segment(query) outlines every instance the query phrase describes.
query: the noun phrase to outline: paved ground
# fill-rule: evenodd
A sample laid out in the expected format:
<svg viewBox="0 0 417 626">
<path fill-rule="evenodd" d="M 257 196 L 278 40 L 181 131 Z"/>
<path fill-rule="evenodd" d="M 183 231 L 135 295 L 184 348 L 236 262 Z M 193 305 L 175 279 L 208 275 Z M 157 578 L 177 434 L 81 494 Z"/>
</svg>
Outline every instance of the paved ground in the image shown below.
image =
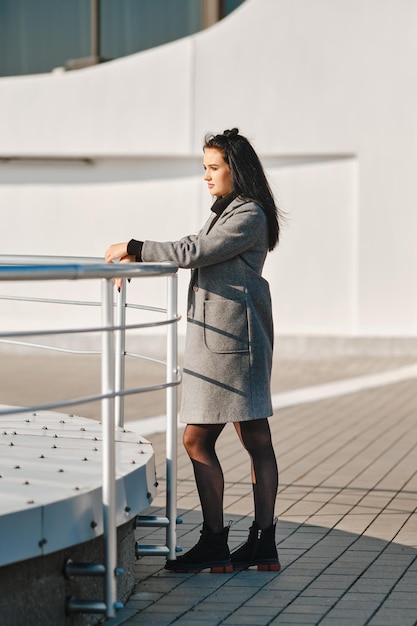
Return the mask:
<svg viewBox="0 0 417 626">
<path fill-rule="evenodd" d="M 282 566 L 282 573 L 249 571 L 217 576 L 208 572 L 192 575 L 175 574 L 164 571 L 162 557 L 141 557 L 136 564 L 137 588 L 128 604 L 109 625 L 201 626 L 288 625 L 410 626 L 417 625 L 417 378 L 359 392 L 297 405 L 277 411 L 271 422 L 280 469 L 280 487 L 276 512 L 279 518 L 277 540 Z M 412 359 L 355 358 L 276 362 L 273 391 L 288 389 L 389 370 L 410 363 Z M 248 462 L 236 439 L 233 428 L 227 426 L 217 447 L 225 470 L 226 486 L 225 497 L 226 519 L 233 521 L 230 544 L 232 548 L 245 540 L 253 511 Z M 179 544 L 186 549 L 198 541 L 201 517 L 190 465 L 179 444 L 178 509 L 184 523 L 178 527 Z M 160 495 L 149 512 L 163 513 L 164 435 L 150 436 L 159 464 Z M 161 530 L 137 530 L 141 543 L 162 543 Z"/>
<path fill-rule="evenodd" d="M 278 518 L 277 542 L 283 569 L 281 573 L 249 571 L 223 575 L 204 573 L 192 575 L 173 574 L 165 571 L 163 557 L 142 557 L 136 563 L 137 587 L 129 602 L 108 625 L 185 626 L 301 625 L 404 626 L 417 625 L 417 378 L 402 381 L 313 401 L 306 399 L 276 411 L 271 423 L 280 470 L 280 487 L 276 511 Z M 415 359 L 406 357 L 386 358 L 347 357 L 315 360 L 276 360 L 273 379 L 274 393 L 388 371 L 412 364 Z M 44 380 L 51 379 L 51 397 L 71 381 L 69 395 L 84 395 L 84 387 L 97 378 L 96 367 L 79 363 L 76 377 L 66 358 L 37 360 L 11 356 L 2 372 L 1 393 L 4 404 L 25 404 L 24 389 L 36 373 Z M 219 440 L 218 451 L 224 465 L 226 485 L 225 500 L 226 520 L 233 520 L 230 536 L 231 549 L 245 540 L 253 513 L 248 459 L 238 443 L 232 427 L 227 427 Z M 201 516 L 190 465 L 179 441 L 178 511 L 184 522 L 178 526 L 178 543 L 186 550 L 198 540 Z M 147 436 L 153 443 L 158 463 L 159 494 L 149 513 L 163 513 L 165 454 L 164 434 Z M 127 407 L 127 421 L 163 412 L 163 394 L 145 394 L 143 402 Z M 159 529 L 137 530 L 141 543 L 157 544 L 164 541 Z M 132 372 L 128 375 L 152 378 L 153 372 L 147 367 L 145 372 Z M 35 382 L 32 386 L 31 403 L 38 388 Z M 83 415 L 95 410 L 91 405 L 84 408 Z M 26 385 L 16 384 L 16 376 Z"/>
</svg>

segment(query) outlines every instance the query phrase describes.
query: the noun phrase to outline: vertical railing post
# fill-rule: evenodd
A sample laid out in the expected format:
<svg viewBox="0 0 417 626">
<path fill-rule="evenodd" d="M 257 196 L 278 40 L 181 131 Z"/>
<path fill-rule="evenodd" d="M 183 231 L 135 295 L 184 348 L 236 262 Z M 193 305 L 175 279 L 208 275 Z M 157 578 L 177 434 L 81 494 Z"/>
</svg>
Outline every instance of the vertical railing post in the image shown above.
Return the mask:
<svg viewBox="0 0 417 626">
<path fill-rule="evenodd" d="M 124 391 L 125 385 L 125 337 L 126 333 L 125 329 L 126 319 L 126 282 L 124 279 L 120 290 L 117 294 L 116 301 L 116 326 L 120 327 L 120 330 L 115 331 L 115 389 L 116 393 Z M 115 422 L 118 427 L 124 427 L 124 395 L 115 395 Z"/>
<path fill-rule="evenodd" d="M 117 589 L 116 578 L 117 543 L 116 524 L 115 463 L 115 426 L 114 401 L 114 397 L 102 397 L 101 405 L 102 409 L 103 462 L 103 526 L 105 561 L 105 587 L 104 592 L 107 617 L 115 617 L 116 613 L 115 609 Z M 102 392 L 103 396 L 114 394 L 114 350 L 113 331 L 104 330 L 113 326 L 113 279 L 102 279 L 102 324 L 103 328 L 102 335 Z"/>
<path fill-rule="evenodd" d="M 166 539 L 169 552 L 169 558 L 174 559 L 176 552 L 176 529 L 177 507 L 177 385 L 167 387 L 166 397 L 167 409 L 166 454 L 166 509 L 169 522 L 166 531 Z M 167 328 L 167 364 L 166 369 L 167 383 L 173 383 L 178 379 L 177 340 L 177 323 L 170 323 Z M 167 319 L 175 319 L 177 315 L 177 274 L 167 278 Z"/>
</svg>

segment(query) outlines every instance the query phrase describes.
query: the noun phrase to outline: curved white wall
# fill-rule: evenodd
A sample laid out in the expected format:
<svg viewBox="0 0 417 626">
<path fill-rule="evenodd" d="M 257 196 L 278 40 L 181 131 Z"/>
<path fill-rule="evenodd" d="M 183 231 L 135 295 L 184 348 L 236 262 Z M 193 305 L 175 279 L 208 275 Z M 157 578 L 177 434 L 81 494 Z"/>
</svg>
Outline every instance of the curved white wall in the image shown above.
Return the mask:
<svg viewBox="0 0 417 626">
<path fill-rule="evenodd" d="M 217 25 L 190 38 L 92 68 L 74 72 L 0 79 L 0 157 L 59 157 L 61 161 L 0 161 L 0 201 L 2 209 L 0 253 L 101 255 L 109 242 L 134 237 L 171 239 L 197 230 L 209 211 L 210 199 L 201 179 L 201 147 L 205 131 L 218 131 L 236 125 L 251 139 L 264 162 L 279 203 L 289 216 L 280 248 L 269 257 L 266 273 L 272 288 L 278 334 L 369 336 L 417 336 L 417 250 L 416 173 L 417 2 L 413 0 L 250 0 Z M 17 324 L 11 312 L 3 308 L 2 321 L 7 326 Z M 184 302 L 188 272 L 182 272 L 181 297 Z M 91 164 L 69 158 L 92 158 Z"/>
</svg>

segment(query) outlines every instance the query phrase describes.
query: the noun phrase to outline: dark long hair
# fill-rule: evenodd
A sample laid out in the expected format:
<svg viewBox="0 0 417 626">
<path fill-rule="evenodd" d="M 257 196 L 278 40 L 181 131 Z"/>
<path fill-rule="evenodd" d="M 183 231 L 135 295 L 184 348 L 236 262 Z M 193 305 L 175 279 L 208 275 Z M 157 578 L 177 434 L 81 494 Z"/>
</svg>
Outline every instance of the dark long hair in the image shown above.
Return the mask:
<svg viewBox="0 0 417 626">
<path fill-rule="evenodd" d="M 239 196 L 254 201 L 261 206 L 267 218 L 269 238 L 269 250 L 273 250 L 279 241 L 280 227 L 279 221 L 280 213 L 275 201 L 261 163 L 249 140 L 239 134 L 237 127 L 217 135 L 211 134 L 206 135 L 205 139 L 204 148 L 215 148 L 221 151 L 223 157 L 231 169 L 233 185 L 233 191 Z"/>
</svg>

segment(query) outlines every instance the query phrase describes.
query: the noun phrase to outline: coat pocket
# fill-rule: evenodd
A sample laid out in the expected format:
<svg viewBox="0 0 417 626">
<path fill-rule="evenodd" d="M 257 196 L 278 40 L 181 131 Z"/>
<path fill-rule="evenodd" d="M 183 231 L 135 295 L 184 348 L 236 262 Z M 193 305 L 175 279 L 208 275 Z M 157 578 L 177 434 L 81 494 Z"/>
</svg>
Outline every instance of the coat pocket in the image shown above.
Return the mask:
<svg viewBox="0 0 417 626">
<path fill-rule="evenodd" d="M 206 300 L 204 303 L 204 339 L 206 346 L 211 352 L 218 353 L 228 353 L 249 352 L 248 320 L 246 300 Z"/>
</svg>

